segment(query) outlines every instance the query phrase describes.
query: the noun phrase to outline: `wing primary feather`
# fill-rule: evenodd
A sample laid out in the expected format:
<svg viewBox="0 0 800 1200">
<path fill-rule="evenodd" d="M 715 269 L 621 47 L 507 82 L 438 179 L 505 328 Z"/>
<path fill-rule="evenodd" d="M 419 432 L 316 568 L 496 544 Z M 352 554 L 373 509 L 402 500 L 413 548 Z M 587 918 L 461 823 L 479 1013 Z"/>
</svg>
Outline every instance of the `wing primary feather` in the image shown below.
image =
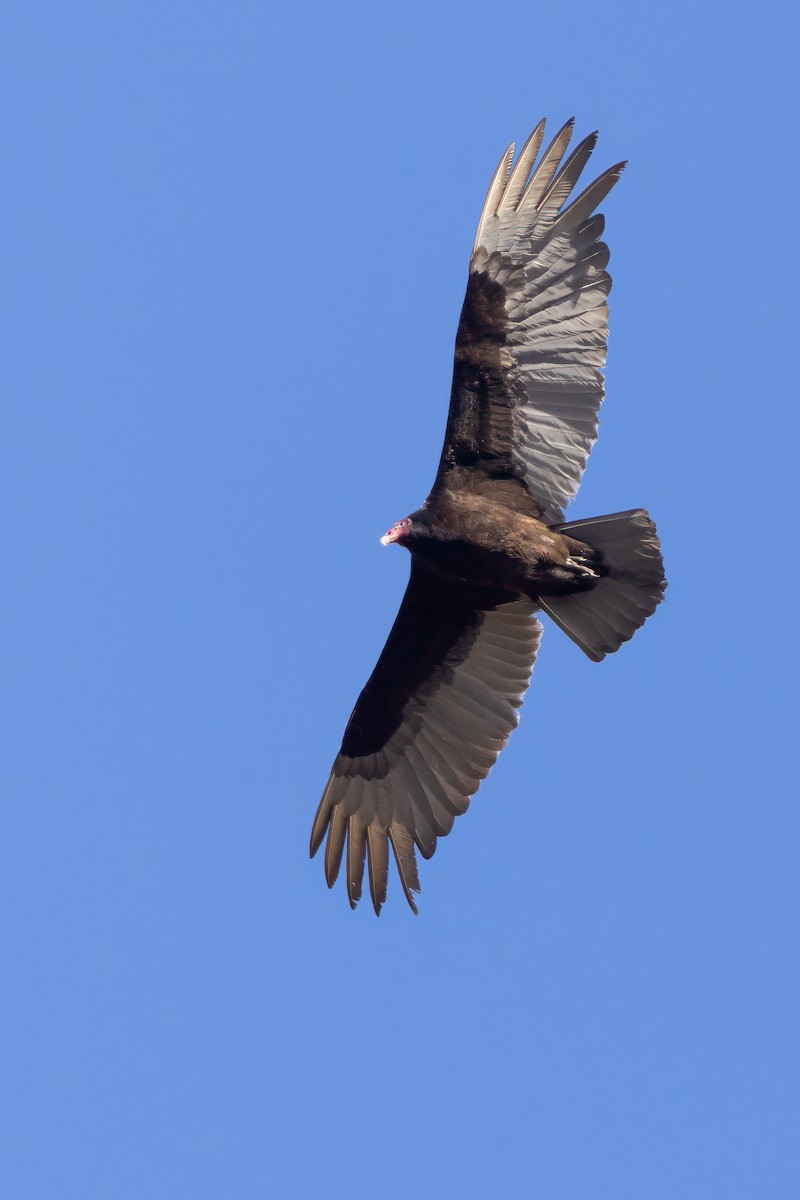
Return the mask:
<svg viewBox="0 0 800 1200">
<path fill-rule="evenodd" d="M 538 211 L 545 216 L 551 213 L 557 213 L 571 192 L 591 156 L 598 139 L 598 132 L 596 131 L 582 140 L 570 155 L 558 172 L 537 206 Z"/>
<path fill-rule="evenodd" d="M 347 817 L 341 804 L 337 804 L 332 810 L 328 832 L 325 857 L 325 871 L 328 887 L 332 888 L 338 876 L 342 855 L 347 827 Z"/>
<path fill-rule="evenodd" d="M 496 210 L 498 215 L 507 210 L 515 207 L 525 187 L 532 166 L 541 145 L 546 125 L 546 120 L 542 118 L 530 135 L 520 153 L 511 173 Z"/>
<path fill-rule="evenodd" d="M 555 136 L 534 170 L 517 207 L 517 211 L 521 212 L 530 205 L 537 206 L 553 178 L 571 138 L 574 125 L 574 118 L 570 118 Z"/>
<path fill-rule="evenodd" d="M 627 165 L 627 161 L 623 161 L 609 168 L 595 180 L 559 215 L 554 223 L 551 236 L 555 238 L 576 227 L 594 212 L 616 183 Z"/>
<path fill-rule="evenodd" d="M 413 841 L 406 830 L 395 823 L 389 828 L 389 836 L 405 897 L 414 914 L 418 916 L 418 909 L 411 892 L 421 892 Z"/>
<path fill-rule="evenodd" d="M 330 796 L 335 776 L 332 770 L 318 807 L 313 823 L 310 841 L 310 857 L 314 858 L 325 836 L 329 821 L 332 804 Z"/>
<path fill-rule="evenodd" d="M 369 880 L 371 897 L 376 915 L 380 915 L 381 907 L 386 901 L 388 877 L 388 839 L 386 830 L 370 824 L 367 828 L 367 845 Z"/>
<path fill-rule="evenodd" d="M 347 883 L 348 897 L 351 908 L 355 909 L 362 894 L 362 886 L 366 849 L 366 829 L 363 822 L 357 814 L 349 818 L 348 823 L 347 850 Z"/>
<path fill-rule="evenodd" d="M 314 857 L 323 841 L 327 830 L 330 817 L 330 807 L 327 803 L 325 797 L 322 798 L 316 814 L 312 828 L 310 843 L 310 858 Z"/>
<path fill-rule="evenodd" d="M 313 824 L 310 845 L 310 853 L 312 858 L 316 854 L 325 836 L 333 810 L 346 795 L 350 781 L 343 775 L 337 775 L 336 767 L 339 762 L 338 757 L 323 793 Z"/>
<path fill-rule="evenodd" d="M 508 179 L 514 152 L 514 143 L 512 142 L 502 156 L 493 176 L 486 197 L 479 221 L 473 251 L 477 249 L 480 243 L 484 225 L 487 217 L 494 214 L 496 206 L 505 187 Z"/>
</svg>

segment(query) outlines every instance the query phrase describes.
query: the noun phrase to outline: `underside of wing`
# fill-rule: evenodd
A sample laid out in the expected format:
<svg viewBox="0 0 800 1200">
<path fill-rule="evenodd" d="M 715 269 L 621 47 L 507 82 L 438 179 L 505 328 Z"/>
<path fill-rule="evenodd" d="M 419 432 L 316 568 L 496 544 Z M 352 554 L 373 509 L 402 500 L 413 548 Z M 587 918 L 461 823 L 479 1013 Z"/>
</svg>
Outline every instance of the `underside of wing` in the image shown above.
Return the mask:
<svg viewBox="0 0 800 1200">
<path fill-rule="evenodd" d="M 358 699 L 316 815 L 311 838 L 312 857 L 326 838 L 325 871 L 329 887 L 335 883 L 344 857 L 350 906 L 360 900 L 366 863 L 373 907 L 378 914 L 387 894 L 389 848 L 391 844 L 405 896 L 415 913 L 414 893 L 420 890 L 415 848 L 427 859 L 433 855 L 438 837 L 446 835 L 488 773 L 518 721 L 518 711 L 528 685 L 541 634 L 532 602 L 444 581 L 415 566 L 400 612 L 371 678 Z"/>
<path fill-rule="evenodd" d="M 620 176 L 625 164 L 612 166 L 573 199 L 572 194 L 598 137 L 592 133 L 566 158 L 573 122 L 564 126 L 540 155 L 545 122 L 539 123 L 510 171 L 513 146 L 504 155 L 493 178 L 480 220 L 456 342 L 453 384 L 447 430 L 436 486 L 502 487 L 521 509 L 555 523 L 578 487 L 597 429 L 597 415 L 605 390 L 600 368 L 605 365 L 608 327 L 608 249 L 602 241 L 603 217 L 594 212 Z"/>
</svg>

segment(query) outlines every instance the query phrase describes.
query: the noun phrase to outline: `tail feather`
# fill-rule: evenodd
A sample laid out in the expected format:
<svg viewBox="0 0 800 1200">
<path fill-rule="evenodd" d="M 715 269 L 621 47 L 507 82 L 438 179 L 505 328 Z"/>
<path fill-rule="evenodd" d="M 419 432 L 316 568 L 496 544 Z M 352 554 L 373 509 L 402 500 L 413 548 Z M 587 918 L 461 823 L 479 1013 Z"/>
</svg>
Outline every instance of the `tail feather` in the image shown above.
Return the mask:
<svg viewBox="0 0 800 1200">
<path fill-rule="evenodd" d="M 537 597 L 540 606 L 593 661 L 599 661 L 629 639 L 653 612 L 662 599 L 666 584 L 660 547 L 655 525 L 644 510 L 638 509 L 554 526 L 554 530 L 589 546 L 600 555 L 601 577 L 592 589 L 565 595 Z"/>
</svg>

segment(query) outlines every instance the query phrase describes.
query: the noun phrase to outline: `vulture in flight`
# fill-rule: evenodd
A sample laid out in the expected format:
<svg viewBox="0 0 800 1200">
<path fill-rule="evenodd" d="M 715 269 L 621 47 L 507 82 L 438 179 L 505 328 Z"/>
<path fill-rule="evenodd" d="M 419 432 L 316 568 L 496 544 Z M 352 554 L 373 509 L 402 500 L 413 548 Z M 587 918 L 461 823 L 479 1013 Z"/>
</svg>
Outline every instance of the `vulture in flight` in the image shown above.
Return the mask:
<svg viewBox="0 0 800 1200">
<path fill-rule="evenodd" d="M 352 713 L 313 824 L 311 856 L 327 837 L 324 860 L 327 883 L 333 887 L 344 859 L 348 899 L 354 908 L 361 896 L 365 864 L 376 914 L 386 900 L 390 844 L 405 896 L 413 911 L 420 887 L 415 848 L 428 860 L 487 775 L 518 721 L 543 629 L 534 615 L 541 609 L 595 662 L 620 648 L 654 611 L 666 587 L 657 531 L 646 511 L 638 509 L 564 523 L 563 508 L 574 495 L 596 436 L 607 344 L 608 249 L 601 239 L 605 220 L 596 210 L 624 171 L 624 162 L 611 167 L 572 197 L 598 136 L 592 133 L 566 157 L 573 121 L 564 126 L 541 154 L 544 120 L 529 137 L 513 167 L 513 143 L 496 167 L 480 217 L 456 339 L 452 389 L 443 450 L 433 488 L 421 507 L 393 525 L 380 541 L 405 546 L 411 554 L 410 580 L 389 638 Z"/>
</svg>

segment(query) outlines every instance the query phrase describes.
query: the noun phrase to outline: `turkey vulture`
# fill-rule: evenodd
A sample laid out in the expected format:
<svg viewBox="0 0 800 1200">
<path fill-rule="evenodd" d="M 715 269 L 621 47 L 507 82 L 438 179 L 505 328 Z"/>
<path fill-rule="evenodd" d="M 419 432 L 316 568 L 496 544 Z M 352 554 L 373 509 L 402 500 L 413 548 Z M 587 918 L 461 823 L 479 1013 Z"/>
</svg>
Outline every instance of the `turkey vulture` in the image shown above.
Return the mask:
<svg viewBox="0 0 800 1200">
<path fill-rule="evenodd" d="M 595 132 L 565 157 L 574 121 L 563 126 L 538 160 L 546 122 L 539 122 L 512 168 L 514 144 L 507 148 L 492 179 L 478 225 L 455 347 L 454 373 L 444 445 L 434 485 L 423 506 L 392 526 L 380 541 L 405 546 L 411 553 L 411 575 L 399 613 L 372 675 L 357 700 L 314 821 L 310 846 L 312 858 L 327 834 L 324 874 L 333 887 L 345 852 L 347 892 L 352 908 L 361 898 L 365 858 L 375 914 L 386 900 L 390 843 L 406 899 L 416 914 L 413 894 L 420 891 L 415 846 L 427 860 L 490 770 L 516 724 L 543 630 L 533 613 L 543 610 L 594 662 L 617 650 L 654 611 L 666 587 L 656 526 L 642 508 L 564 524 L 562 509 L 575 493 L 596 435 L 607 343 L 608 247 L 601 241 L 605 219 L 595 211 L 624 171 L 625 162 L 610 167 L 572 200 L 572 192 L 597 140 Z"/>
</svg>

